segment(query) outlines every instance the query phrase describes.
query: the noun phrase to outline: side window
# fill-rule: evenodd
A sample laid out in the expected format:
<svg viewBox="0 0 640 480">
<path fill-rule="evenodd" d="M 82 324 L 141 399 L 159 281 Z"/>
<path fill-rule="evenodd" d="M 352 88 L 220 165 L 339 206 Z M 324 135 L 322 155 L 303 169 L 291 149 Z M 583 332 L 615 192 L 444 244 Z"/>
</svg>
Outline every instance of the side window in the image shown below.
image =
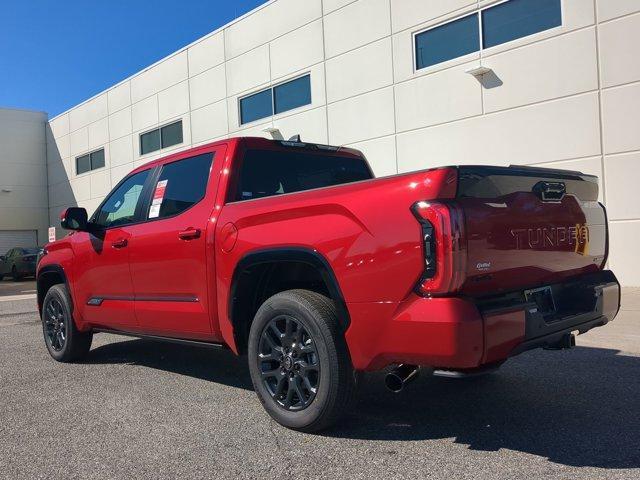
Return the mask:
<svg viewBox="0 0 640 480">
<path fill-rule="evenodd" d="M 208 153 L 164 165 L 154 190 L 152 202 L 149 208 L 147 219 L 162 218 L 178 215 L 202 200 L 205 195 L 213 158 L 213 153 Z"/>
<path fill-rule="evenodd" d="M 144 185 L 150 173 L 150 169 L 137 173 L 129 177 L 116 188 L 109 196 L 94 216 L 94 223 L 104 228 L 124 225 L 136 221 L 136 211 Z"/>
</svg>

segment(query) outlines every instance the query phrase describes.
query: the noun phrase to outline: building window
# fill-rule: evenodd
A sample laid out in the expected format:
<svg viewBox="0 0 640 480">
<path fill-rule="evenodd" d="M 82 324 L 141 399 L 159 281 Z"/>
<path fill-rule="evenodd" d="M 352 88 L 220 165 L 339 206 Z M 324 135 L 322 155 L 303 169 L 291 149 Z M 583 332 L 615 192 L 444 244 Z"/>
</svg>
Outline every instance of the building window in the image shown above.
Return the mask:
<svg viewBox="0 0 640 480">
<path fill-rule="evenodd" d="M 448 23 L 416 35 L 415 39 L 416 49 L 416 68 L 421 69 L 462 56 L 479 51 L 480 47 L 478 14 L 474 14 Z"/>
<path fill-rule="evenodd" d="M 415 53 L 417 70 L 469 54 L 562 25 L 561 0 L 510 0 L 481 10 L 479 17 L 477 13 L 457 19 L 415 35 Z"/>
<path fill-rule="evenodd" d="M 178 121 L 153 130 L 140 135 L 140 154 L 143 155 L 149 153 L 175 145 L 179 144 L 183 142 L 183 136 L 182 121 Z"/>
<path fill-rule="evenodd" d="M 240 124 L 246 124 L 264 118 L 291 110 L 302 106 L 311 104 L 311 90 L 310 75 L 306 75 L 295 79 L 269 88 L 242 98 L 239 100 L 240 120 Z"/>
<path fill-rule="evenodd" d="M 76 174 L 80 175 L 81 174 L 104 167 L 105 165 L 105 156 L 104 149 L 101 149 L 90 153 L 76 158 Z"/>
<path fill-rule="evenodd" d="M 483 47 L 488 48 L 559 26 L 562 22 L 561 9 L 561 0 L 511 0 L 487 9 L 482 12 L 483 33 Z"/>
</svg>

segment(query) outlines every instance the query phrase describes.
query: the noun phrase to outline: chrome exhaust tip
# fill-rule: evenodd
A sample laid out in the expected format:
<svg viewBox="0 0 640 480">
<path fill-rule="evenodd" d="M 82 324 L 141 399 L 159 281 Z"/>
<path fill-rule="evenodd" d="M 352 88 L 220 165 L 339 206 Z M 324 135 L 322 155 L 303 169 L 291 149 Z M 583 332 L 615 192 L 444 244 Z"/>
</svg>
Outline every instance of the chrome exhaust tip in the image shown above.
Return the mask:
<svg viewBox="0 0 640 480">
<path fill-rule="evenodd" d="M 386 375 L 385 380 L 385 385 L 391 392 L 398 393 L 403 390 L 404 386 L 414 380 L 418 375 L 420 367 L 415 365 L 403 364 L 399 365 Z"/>
</svg>

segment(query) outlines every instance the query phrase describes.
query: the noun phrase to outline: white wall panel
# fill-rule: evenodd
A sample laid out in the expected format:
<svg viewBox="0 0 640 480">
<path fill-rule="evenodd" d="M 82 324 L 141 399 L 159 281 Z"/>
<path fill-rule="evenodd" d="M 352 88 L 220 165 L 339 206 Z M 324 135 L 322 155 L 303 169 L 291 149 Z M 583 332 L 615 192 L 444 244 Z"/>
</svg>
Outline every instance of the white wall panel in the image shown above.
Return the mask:
<svg viewBox="0 0 640 480">
<path fill-rule="evenodd" d="M 465 7 L 476 4 L 477 0 L 432 0 L 428 1 L 420 0 L 391 0 L 392 23 L 394 33 L 437 18 Z"/>
<path fill-rule="evenodd" d="M 640 221 L 623 221 L 621 222 L 610 222 L 609 227 L 610 240 L 609 249 L 609 266 L 615 273 L 622 285 L 629 286 L 636 286 L 640 285 L 640 255 L 637 255 L 637 243 L 640 236 Z"/>
<path fill-rule="evenodd" d="M 102 199 L 108 194 L 111 189 L 111 175 L 109 169 L 102 169 L 102 170 L 94 172 L 90 175 L 90 190 L 92 199 Z"/>
<path fill-rule="evenodd" d="M 132 120 L 131 107 L 126 107 L 109 116 L 109 136 L 111 140 L 114 140 L 130 134 L 132 130 Z"/>
<path fill-rule="evenodd" d="M 471 164 L 491 164 L 496 165 L 529 164 L 600 155 L 597 94 L 590 94 L 521 108 L 397 135 L 399 171 L 407 171 L 442 165 Z"/>
<path fill-rule="evenodd" d="M 127 81 L 111 89 L 107 92 L 108 98 L 108 110 L 110 114 L 112 114 L 126 107 L 131 105 L 131 98 L 130 83 L 131 82 Z"/>
<path fill-rule="evenodd" d="M 103 118 L 107 116 L 108 111 L 107 102 L 107 94 L 102 94 L 73 109 L 69 113 L 70 131 L 72 132 L 78 129 Z"/>
<path fill-rule="evenodd" d="M 250 14 L 241 21 L 230 25 L 225 31 L 226 55 L 227 59 L 237 56 L 314 20 L 321 16 L 321 0 L 279 0 L 278 2 L 272 3 Z"/>
<path fill-rule="evenodd" d="M 604 144 L 606 153 L 617 153 L 640 149 L 640 83 L 604 90 L 602 94 Z"/>
<path fill-rule="evenodd" d="M 134 104 L 132 107 L 132 124 L 133 130 L 139 130 L 157 125 L 159 121 L 158 104 L 157 96 L 154 95 Z"/>
<path fill-rule="evenodd" d="M 348 145 L 348 146 L 362 151 L 366 157 L 368 162 L 373 170 L 376 177 L 379 177 L 397 174 L 395 136 L 389 136 L 368 141 Z"/>
<path fill-rule="evenodd" d="M 227 70 L 228 94 L 233 95 L 269 82 L 270 78 L 269 55 L 269 45 L 264 45 L 236 58 L 227 62 L 226 66 Z"/>
<path fill-rule="evenodd" d="M 391 34 L 389 0 L 358 0 L 358 1 L 325 16 L 324 20 L 325 38 L 325 51 L 327 58 L 333 57 Z M 354 19 L 358 19 L 358 26 L 354 29 Z"/>
<path fill-rule="evenodd" d="M 225 135 L 227 132 L 227 103 L 223 100 L 196 110 L 192 110 L 191 115 L 192 141 L 195 143 L 206 141 Z"/>
<path fill-rule="evenodd" d="M 270 47 L 271 75 L 273 79 L 276 79 L 300 70 L 308 66 L 321 62 L 324 54 L 323 46 L 322 27 L 322 21 L 318 20 L 276 39 L 272 42 Z"/>
<path fill-rule="evenodd" d="M 303 141 L 326 144 L 328 142 L 327 137 L 327 123 L 326 110 L 324 106 L 275 120 L 273 125 L 280 129 L 286 139 L 296 134 L 300 134 Z"/>
<path fill-rule="evenodd" d="M 167 59 L 152 67 L 131 79 L 131 94 L 132 102 L 137 102 L 182 81 L 187 79 L 188 75 L 187 51 L 183 51 Z"/>
<path fill-rule="evenodd" d="M 456 67 L 412 80 L 396 85 L 396 114 L 398 131 L 404 131 L 447 122 L 468 117 L 482 113 L 482 106 L 481 87 L 476 78 L 465 73 L 466 67 Z"/>
<path fill-rule="evenodd" d="M 102 119 L 91 124 L 87 127 L 88 135 L 88 139 L 89 149 L 93 150 L 101 147 L 105 145 L 109 140 L 108 123 L 108 119 L 106 117 Z"/>
<path fill-rule="evenodd" d="M 189 79 L 189 88 L 191 99 L 191 108 L 196 109 L 221 100 L 226 97 L 226 79 L 225 66 L 223 65 L 210 69 Z"/>
<path fill-rule="evenodd" d="M 484 89 L 484 103 L 486 112 L 495 111 L 585 92 L 598 89 L 598 74 L 597 69 L 595 28 L 581 30 L 489 57 L 483 61 L 483 65 L 492 68 L 499 82 L 494 77 L 485 76 L 488 87 Z"/>
<path fill-rule="evenodd" d="M 323 0 L 323 11 L 325 15 L 333 11 L 343 7 L 351 3 L 353 3 L 358 0 Z"/>
<path fill-rule="evenodd" d="M 393 88 L 390 87 L 332 104 L 328 106 L 329 124 L 329 140 L 331 144 L 342 145 L 388 135 L 394 133 L 393 104 Z"/>
<path fill-rule="evenodd" d="M 638 188 L 637 173 L 640 168 L 640 151 L 635 153 L 610 156 L 605 157 L 605 170 L 606 192 L 607 207 L 609 218 L 614 220 L 629 219 L 640 219 L 640 202 L 636 201 L 638 193 Z"/>
<path fill-rule="evenodd" d="M 636 0 L 597 0 L 598 18 L 600 22 L 601 22 L 624 15 L 630 14 L 636 12 L 640 12 L 640 3 Z"/>
<path fill-rule="evenodd" d="M 133 163 L 132 140 L 130 134 L 112 141 L 109 145 L 110 157 L 110 164 L 112 167 L 125 164 Z"/>
<path fill-rule="evenodd" d="M 223 32 L 218 32 L 188 48 L 188 55 L 189 75 L 194 76 L 224 62 L 225 58 L 224 49 L 224 36 Z"/>
<path fill-rule="evenodd" d="M 66 135 L 70 132 L 69 116 L 68 112 L 59 116 L 52 120 L 48 124 L 54 137 L 57 138 L 61 136 Z"/>
<path fill-rule="evenodd" d="M 158 102 L 159 122 L 163 122 L 189 111 L 189 91 L 188 82 L 184 81 L 169 88 L 163 91 L 158 94 Z"/>
<path fill-rule="evenodd" d="M 640 13 L 600 25 L 599 29 L 600 57 L 603 87 L 607 87 L 640 80 Z M 636 3 L 640 10 L 640 0 Z"/>
<path fill-rule="evenodd" d="M 73 158 L 78 155 L 88 151 L 89 147 L 88 131 L 86 127 L 72 132 L 69 137 L 70 145 L 70 153 Z"/>
<path fill-rule="evenodd" d="M 328 102 L 332 102 L 389 85 L 393 84 L 393 72 L 390 37 L 381 40 L 345 54 L 331 59 L 326 62 L 327 85 L 327 92 Z"/>
</svg>

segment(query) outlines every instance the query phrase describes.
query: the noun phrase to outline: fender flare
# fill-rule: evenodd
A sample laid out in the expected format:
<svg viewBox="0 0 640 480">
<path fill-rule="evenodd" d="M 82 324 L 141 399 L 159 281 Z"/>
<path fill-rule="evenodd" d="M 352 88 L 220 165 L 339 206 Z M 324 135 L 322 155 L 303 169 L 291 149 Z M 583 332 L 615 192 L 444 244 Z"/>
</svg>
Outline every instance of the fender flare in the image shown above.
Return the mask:
<svg viewBox="0 0 640 480">
<path fill-rule="evenodd" d="M 74 308 L 73 296 L 68 282 L 68 278 L 62 266 L 55 264 L 49 264 L 51 265 L 46 265 L 38 270 L 36 280 L 37 300 L 39 311 L 41 312 L 43 302 L 45 296 L 45 292 L 42 292 L 40 287 L 42 276 L 53 273 L 61 277 L 69 294 L 71 310 L 73 314 Z"/>
<path fill-rule="evenodd" d="M 239 282 L 240 274 L 247 269 L 260 264 L 290 262 L 307 264 L 317 269 L 328 290 L 330 298 L 335 302 L 342 331 L 346 331 L 350 323 L 349 312 L 337 279 L 330 264 L 325 257 L 316 250 L 310 248 L 293 246 L 262 249 L 246 253 L 237 264 L 234 270 L 228 300 L 228 318 L 233 323 L 236 293 Z"/>
</svg>

